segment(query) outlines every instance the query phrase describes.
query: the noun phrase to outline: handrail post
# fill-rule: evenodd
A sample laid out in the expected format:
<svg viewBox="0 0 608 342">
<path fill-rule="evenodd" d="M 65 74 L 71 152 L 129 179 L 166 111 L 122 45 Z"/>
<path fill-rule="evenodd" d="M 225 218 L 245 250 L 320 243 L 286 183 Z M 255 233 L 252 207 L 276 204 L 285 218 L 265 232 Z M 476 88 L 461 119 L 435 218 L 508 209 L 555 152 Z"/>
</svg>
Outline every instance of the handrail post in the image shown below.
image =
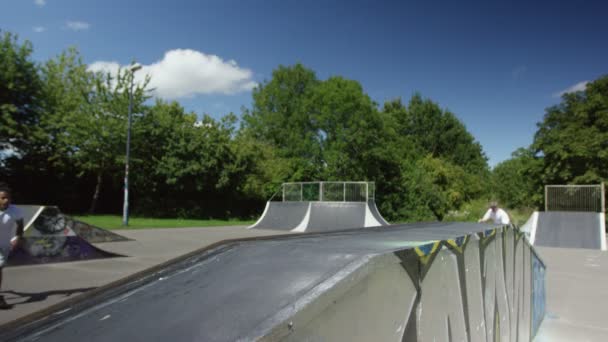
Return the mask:
<svg viewBox="0 0 608 342">
<path fill-rule="evenodd" d="M 320 182 L 319 185 L 319 201 L 323 201 L 323 182 Z"/>
<path fill-rule="evenodd" d="M 604 214 L 605 212 L 605 184 L 603 181 L 601 184 L 601 209 Z"/>
</svg>

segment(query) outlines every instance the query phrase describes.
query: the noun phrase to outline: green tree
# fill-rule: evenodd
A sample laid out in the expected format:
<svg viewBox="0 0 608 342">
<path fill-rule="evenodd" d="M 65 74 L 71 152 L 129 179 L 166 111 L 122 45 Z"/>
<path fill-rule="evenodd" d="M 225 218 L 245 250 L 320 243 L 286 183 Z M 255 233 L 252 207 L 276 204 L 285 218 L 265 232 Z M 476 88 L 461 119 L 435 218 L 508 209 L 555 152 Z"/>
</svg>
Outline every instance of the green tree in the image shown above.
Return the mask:
<svg viewBox="0 0 608 342">
<path fill-rule="evenodd" d="M 58 57 L 58 61 L 50 61 L 45 69 L 49 83 L 53 80 L 63 88 L 52 96 L 56 105 L 48 108 L 58 110 L 52 115 L 56 128 L 63 132 L 56 137 L 61 151 L 78 170 L 79 176 L 93 175 L 96 179 L 89 212 L 95 212 L 105 175 L 114 175 L 117 179 L 125 162 L 125 150 L 130 92 L 133 92 L 133 113 L 143 113 L 143 102 L 148 98 L 146 94 L 147 80 L 131 89 L 133 73 L 124 69 L 119 70 L 116 76 L 106 73 L 89 73 L 75 51 L 71 51 Z"/>
<path fill-rule="evenodd" d="M 539 181 L 539 172 L 542 165 L 542 161 L 534 157 L 534 152 L 529 149 L 520 148 L 513 153 L 510 159 L 502 162 L 495 166 L 492 171 L 492 196 L 498 199 L 505 206 L 509 208 L 535 207 L 542 201 L 542 185 Z"/>
<path fill-rule="evenodd" d="M 542 159 L 543 163 L 541 176 L 543 184 L 576 183 L 580 184 L 597 183 L 608 178 L 608 124 L 608 76 L 603 76 L 594 81 L 587 84 L 584 91 L 564 94 L 560 104 L 547 109 L 543 121 L 539 123 L 532 147 L 538 157 Z"/>
<path fill-rule="evenodd" d="M 315 179 L 319 178 L 321 171 L 321 148 L 317 136 L 317 132 L 311 119 L 311 107 L 309 103 L 314 90 L 319 83 L 313 71 L 299 64 L 290 67 L 280 66 L 273 71 L 272 79 L 261 84 L 253 90 L 253 108 L 249 111 L 245 111 L 243 118 L 243 128 L 247 131 L 247 135 L 276 148 L 281 157 L 286 158 L 291 170 L 288 180 L 294 181 Z"/>
<path fill-rule="evenodd" d="M 38 128 L 39 118 L 39 105 L 41 84 L 38 74 L 38 68 L 31 56 L 33 50 L 32 45 L 29 41 L 19 44 L 17 36 L 9 32 L 0 32 L 0 156 L 0 160 L 8 154 L 16 153 L 22 156 L 40 145 L 34 144 L 42 133 Z"/>
<path fill-rule="evenodd" d="M 398 126 L 397 131 L 400 136 L 411 136 L 413 140 L 425 153 L 430 153 L 433 157 L 442 158 L 462 167 L 468 172 L 487 176 L 488 172 L 487 159 L 480 145 L 466 129 L 464 125 L 454 114 L 447 110 L 443 110 L 435 103 L 428 99 L 424 99 L 417 93 L 410 100 L 409 105 L 405 108 L 400 101 L 390 103 L 391 112 L 397 115 L 395 119 Z"/>
</svg>

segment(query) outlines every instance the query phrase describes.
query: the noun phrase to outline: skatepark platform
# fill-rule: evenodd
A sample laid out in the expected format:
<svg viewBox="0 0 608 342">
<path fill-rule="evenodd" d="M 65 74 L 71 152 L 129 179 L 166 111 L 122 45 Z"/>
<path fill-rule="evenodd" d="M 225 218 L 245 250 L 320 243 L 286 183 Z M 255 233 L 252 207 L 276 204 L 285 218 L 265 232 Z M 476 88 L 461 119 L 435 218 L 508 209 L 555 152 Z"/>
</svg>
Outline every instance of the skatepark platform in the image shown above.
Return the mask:
<svg viewBox="0 0 608 342">
<path fill-rule="evenodd" d="M 381 340 L 386 341 L 419 340 L 493 340 L 495 336 L 505 341 L 528 340 L 536 333 L 544 315 L 545 300 L 543 263 L 521 233 L 511 228 L 467 223 L 429 223 L 274 237 L 261 240 L 235 240 L 200 250 L 111 286 L 102 288 L 69 303 L 0 327 L 0 341 L 76 341 L 85 336 L 90 341 L 170 339 L 174 341 L 295 340 Z M 252 233 L 262 230 L 245 230 Z"/>
</svg>

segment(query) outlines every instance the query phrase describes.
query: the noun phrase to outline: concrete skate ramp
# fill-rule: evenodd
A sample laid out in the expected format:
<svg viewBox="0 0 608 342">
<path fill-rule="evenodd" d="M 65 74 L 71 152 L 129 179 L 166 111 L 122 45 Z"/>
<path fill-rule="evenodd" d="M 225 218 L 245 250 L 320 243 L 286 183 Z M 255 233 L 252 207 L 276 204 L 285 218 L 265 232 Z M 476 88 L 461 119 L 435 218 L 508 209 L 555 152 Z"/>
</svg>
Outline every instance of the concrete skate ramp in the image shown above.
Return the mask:
<svg viewBox="0 0 608 342">
<path fill-rule="evenodd" d="M 309 218 L 304 231 L 311 232 L 316 232 L 338 230 L 353 228 L 357 228 L 365 226 L 366 202 L 311 202 Z"/>
<path fill-rule="evenodd" d="M 160 340 L 189 341 L 283 340 L 288 341 L 313 340 L 318 341 L 443 341 L 454 340 L 477 341 L 531 341 L 544 315 L 544 265 L 519 231 L 506 227 L 461 223 L 427 223 L 334 232 L 294 235 L 253 240 L 235 240 L 201 250 L 163 266 L 98 291 L 93 295 L 55 307 L 50 311 L 0 326 L 0 341 L 81 341 L 84 335 L 88 341 Z"/>
<path fill-rule="evenodd" d="M 377 226 L 388 225 L 388 223 L 380 214 L 376 206 L 374 201 L 364 202 L 330 202 L 326 201 L 282 202 L 274 202 L 268 201 L 264 212 L 258 221 L 248 228 L 286 230 L 290 230 L 296 232 L 315 232 L 332 231 L 356 228 L 376 227 Z"/>
<path fill-rule="evenodd" d="M 258 221 L 248 228 L 257 229 L 293 230 L 303 220 L 309 208 L 309 202 L 279 202 L 267 201 L 264 212 Z"/>
<path fill-rule="evenodd" d="M 8 264 L 10 266 L 64 262 L 114 257 L 120 257 L 120 255 L 104 251 L 92 245 L 85 240 L 77 236 L 49 236 L 47 237 L 26 237 L 22 247 L 12 252 L 9 257 Z"/>
<path fill-rule="evenodd" d="M 49 235 L 60 235 L 65 236 L 72 235 L 76 235 L 91 243 L 113 242 L 120 241 L 128 241 L 132 240 L 125 237 L 107 230 L 79 221 L 65 215 L 56 206 L 25 205 L 18 205 L 24 215 L 25 235 L 30 236 L 37 237 Z"/>
<path fill-rule="evenodd" d="M 602 249 L 602 239 L 605 239 L 605 233 L 602 228 L 601 214 L 592 212 L 571 212 L 552 211 L 548 212 L 539 212 L 538 220 L 535 237 L 534 245 L 553 247 L 581 248 L 594 249 Z"/>
<path fill-rule="evenodd" d="M 376 205 L 375 201 L 368 201 L 368 207 L 371 213 L 371 214 L 374 218 L 376 220 L 381 224 L 379 225 L 390 225 L 390 223 L 383 218 Z"/>
<path fill-rule="evenodd" d="M 25 240 L 21 247 L 11 253 L 8 262 L 9 266 L 84 260 L 122 256 L 104 251 L 94 246 L 88 241 L 77 234 L 74 228 L 90 233 L 96 229 L 102 230 L 101 228 L 93 227 L 81 222 L 72 219 L 62 214 L 57 207 L 49 206 L 19 206 L 24 214 L 25 233 L 24 231 Z M 115 236 L 98 234 L 98 236 L 104 236 L 110 239 L 123 238 L 116 233 Z M 94 241 L 100 241 L 92 234 L 86 234 Z"/>
</svg>

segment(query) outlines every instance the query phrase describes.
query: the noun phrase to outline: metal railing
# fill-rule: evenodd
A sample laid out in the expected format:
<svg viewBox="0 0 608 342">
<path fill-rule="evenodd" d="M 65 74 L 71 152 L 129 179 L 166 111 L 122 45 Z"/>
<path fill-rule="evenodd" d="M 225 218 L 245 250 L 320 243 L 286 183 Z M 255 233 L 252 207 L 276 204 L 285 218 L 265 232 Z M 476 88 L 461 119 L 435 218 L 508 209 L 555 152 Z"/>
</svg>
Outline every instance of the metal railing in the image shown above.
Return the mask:
<svg viewBox="0 0 608 342">
<path fill-rule="evenodd" d="M 604 183 L 596 185 L 545 185 L 545 211 L 572 211 L 595 212 L 605 212 L 605 192 Z"/>
<path fill-rule="evenodd" d="M 282 184 L 282 201 L 315 201 L 338 202 L 365 202 L 371 199 L 375 199 L 375 182 L 331 182 L 295 182 Z"/>
</svg>

